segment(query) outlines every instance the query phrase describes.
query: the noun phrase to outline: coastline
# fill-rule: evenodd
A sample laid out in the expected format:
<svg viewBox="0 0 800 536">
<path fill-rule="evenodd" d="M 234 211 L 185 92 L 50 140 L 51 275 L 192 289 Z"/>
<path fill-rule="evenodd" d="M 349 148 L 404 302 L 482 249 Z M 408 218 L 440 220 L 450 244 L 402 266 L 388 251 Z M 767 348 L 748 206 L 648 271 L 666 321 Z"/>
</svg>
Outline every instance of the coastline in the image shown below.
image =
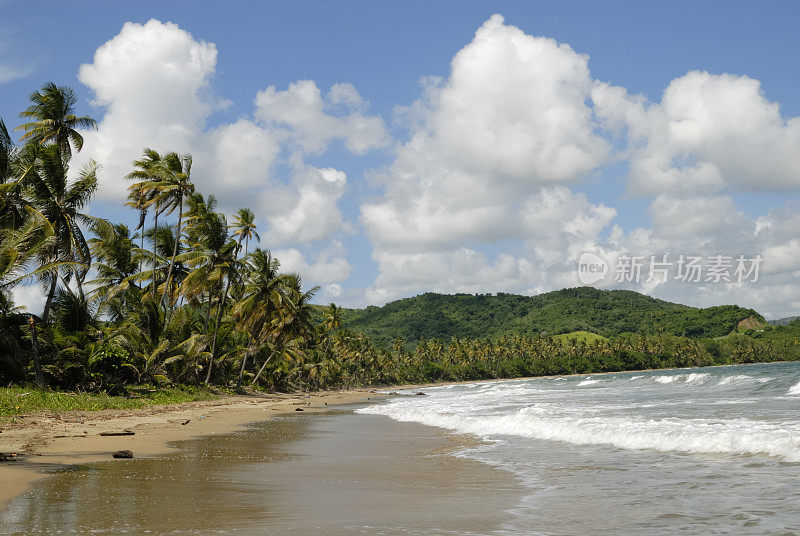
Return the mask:
<svg viewBox="0 0 800 536">
<path fill-rule="evenodd" d="M 131 450 L 136 458 L 162 457 L 174 452 L 170 442 L 230 433 L 254 422 L 261 422 L 302 409 L 307 414 L 326 412 L 336 406 L 386 399 L 391 391 L 456 385 L 528 380 L 536 377 L 518 377 L 402 385 L 387 387 L 370 387 L 346 390 L 255 396 L 233 396 L 210 401 L 192 402 L 130 410 L 108 410 L 29 415 L 0 429 L 0 452 L 17 452 L 21 459 L 11 462 L 0 462 L 0 507 L 13 498 L 26 492 L 32 484 L 48 476 L 49 472 L 66 466 L 110 460 L 113 452 L 119 450 Z M 594 376 L 624 372 L 639 373 L 682 370 L 682 368 L 665 368 L 549 376 L 545 377 Z M 116 432 L 129 429 L 136 434 L 127 436 L 101 436 L 101 432 Z M 724 367 L 733 365 L 715 365 L 708 368 Z M 762 363 L 747 363 L 754 366 Z"/>
<path fill-rule="evenodd" d="M 299 394 L 226 397 L 218 400 L 149 407 L 135 410 L 108 410 L 34 415 L 22 417 L 17 422 L 5 425 L 0 433 L 0 452 L 14 452 L 20 455 L 18 461 L 0 462 L 0 506 L 29 489 L 32 484 L 48 476 L 48 472 L 66 466 L 112 460 L 111 454 L 118 450 L 131 450 L 136 458 L 148 458 L 164 456 L 175 451 L 170 442 L 231 433 L 252 422 L 268 421 L 277 416 L 293 412 L 300 408 L 307 413 L 327 412 L 332 406 L 364 402 L 386 397 L 370 388 L 360 389 Z M 134 431 L 134 435 L 118 436 L 101 436 L 102 432 L 118 432 L 124 430 Z"/>
</svg>

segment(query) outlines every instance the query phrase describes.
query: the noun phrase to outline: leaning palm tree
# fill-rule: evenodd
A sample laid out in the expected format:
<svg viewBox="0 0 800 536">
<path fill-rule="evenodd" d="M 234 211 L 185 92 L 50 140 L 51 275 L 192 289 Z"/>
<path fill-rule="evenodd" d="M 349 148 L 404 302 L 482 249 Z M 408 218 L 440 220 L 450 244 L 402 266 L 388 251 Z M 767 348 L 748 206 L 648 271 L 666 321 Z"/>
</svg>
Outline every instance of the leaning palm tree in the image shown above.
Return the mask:
<svg viewBox="0 0 800 536">
<path fill-rule="evenodd" d="M 1 229 L 0 234 L 0 291 L 7 289 L 26 278 L 48 272 L 59 267 L 61 263 L 53 263 L 38 267 L 34 269 L 30 265 L 32 260 L 43 250 L 50 247 L 54 240 L 53 226 L 42 214 L 31 207 L 26 207 L 27 217 L 24 225 L 18 229 Z"/>
<path fill-rule="evenodd" d="M 234 221 L 232 227 L 234 230 L 233 235 L 238 237 L 238 242 L 241 246 L 242 239 L 245 243 L 245 249 L 244 256 L 246 257 L 248 253 L 248 244 L 250 239 L 253 238 L 258 241 L 260 241 L 260 237 L 256 231 L 255 215 L 251 209 L 243 208 L 238 210 L 234 217 Z"/>
<path fill-rule="evenodd" d="M 91 225 L 96 219 L 80 211 L 86 206 L 97 189 L 96 164 L 91 161 L 80 173 L 77 180 L 70 182 L 67 177 L 68 167 L 56 144 L 39 148 L 33 167 L 26 180 L 26 189 L 32 205 L 43 215 L 53 228 L 54 240 L 39 253 L 40 269 L 55 263 L 67 261 L 74 264 L 68 268 L 66 282 L 70 274 L 75 274 L 80 295 L 83 296 L 82 283 L 91 261 L 91 253 L 87 242 L 80 228 L 80 224 Z M 47 323 L 49 313 L 58 282 L 58 268 L 52 268 L 40 274 L 42 279 L 49 288 L 42 317 L 43 322 Z"/>
<path fill-rule="evenodd" d="M 58 86 L 51 81 L 40 90 L 31 94 L 30 99 L 32 103 L 20 116 L 34 120 L 21 125 L 14 130 L 24 130 L 21 140 L 41 145 L 54 144 L 59 150 L 62 157 L 68 161 L 72 155 L 71 145 L 79 152 L 83 145 L 83 136 L 75 129 L 79 128 L 90 129 L 97 129 L 97 122 L 89 116 L 77 116 L 74 112 L 74 107 L 77 101 L 77 96 L 71 88 L 64 86 Z"/>
</svg>

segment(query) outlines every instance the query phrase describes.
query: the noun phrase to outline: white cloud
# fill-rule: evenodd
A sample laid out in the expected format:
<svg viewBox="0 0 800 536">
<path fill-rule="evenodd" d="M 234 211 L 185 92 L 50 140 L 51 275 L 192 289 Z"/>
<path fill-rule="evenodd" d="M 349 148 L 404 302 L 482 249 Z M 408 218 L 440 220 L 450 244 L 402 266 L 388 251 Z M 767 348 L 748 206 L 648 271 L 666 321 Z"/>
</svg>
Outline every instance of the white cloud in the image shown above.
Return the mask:
<svg viewBox="0 0 800 536">
<path fill-rule="evenodd" d="M 29 60 L 25 61 L 20 58 L 19 50 L 15 50 L 13 54 L 9 53 L 10 45 L 13 41 L 12 37 L 6 28 L 3 28 L 4 37 L 0 37 L 0 84 L 27 77 L 34 71 L 34 62 Z"/>
<path fill-rule="evenodd" d="M 318 168 L 301 164 L 294 170 L 290 192 L 276 197 L 273 192 L 266 192 L 265 206 L 269 207 L 267 220 L 269 224 L 267 235 L 269 244 L 280 245 L 288 243 L 308 243 L 326 239 L 342 231 L 345 227 L 342 215 L 337 204 L 344 192 L 347 180 L 345 172 L 332 168 Z"/>
<path fill-rule="evenodd" d="M 578 182 L 606 160 L 610 146 L 597 130 L 588 101 L 593 83 L 587 66 L 588 58 L 551 39 L 531 36 L 494 15 L 479 28 L 472 42 L 455 54 L 448 79 L 424 79 L 422 99 L 396 112 L 411 129 L 409 140 L 398 149 L 395 161 L 380 178 L 385 190 L 384 197 L 361 204 L 361 219 L 371 240 L 380 274 L 366 296 L 370 303 L 428 289 L 456 291 L 526 288 L 544 282 L 538 271 L 561 258 L 565 249 L 578 249 L 594 242 L 616 213 L 612 208 L 590 203 L 585 195 L 574 193 L 563 184 Z M 510 240 L 521 241 L 527 257 L 499 254 L 492 260 L 475 248 L 482 243 L 502 243 Z"/>
<path fill-rule="evenodd" d="M 46 294 L 41 285 L 32 284 L 30 285 L 18 285 L 12 288 L 11 292 L 14 303 L 19 306 L 24 306 L 28 312 L 39 315 L 43 312 L 46 299 Z"/>
<path fill-rule="evenodd" d="M 705 72 L 693 71 L 672 81 L 665 90 L 659 103 L 650 103 L 640 96 L 630 96 L 623 88 L 597 83 L 592 93 L 597 112 L 611 129 L 627 132 L 630 163 L 630 192 L 641 195 L 655 195 L 665 193 L 692 195 L 719 191 L 788 190 L 800 188 L 800 118 L 783 119 L 779 105 L 765 98 L 759 80 L 729 74 L 715 75 Z"/>
<path fill-rule="evenodd" d="M 366 290 L 365 298 L 368 303 L 380 303 L 425 291 L 452 293 L 457 292 L 482 292 L 513 291 L 529 284 L 535 276 L 533 264 L 523 258 L 516 258 L 507 254 L 502 254 L 494 261 L 489 260 L 483 253 L 467 248 L 456 248 L 451 250 L 434 252 L 396 253 L 377 251 L 373 256 L 379 265 L 380 274 L 376 279 L 374 285 Z"/>
<path fill-rule="evenodd" d="M 30 75 L 33 69 L 30 67 L 21 67 L 6 63 L 0 63 L 0 84 L 12 81 L 17 79 L 24 78 Z"/>
<path fill-rule="evenodd" d="M 363 154 L 370 150 L 388 145 L 389 139 L 382 119 L 377 116 L 366 116 L 362 112 L 366 107 L 366 103 L 351 84 L 345 83 L 334 85 L 325 99 L 314 81 L 302 80 L 292 83 L 286 90 L 280 91 L 273 86 L 268 87 L 257 94 L 255 102 L 256 108 L 255 114 L 258 119 L 279 128 L 288 127 L 293 138 L 303 150 L 312 153 L 319 153 L 325 149 L 333 139 L 342 139 L 350 151 L 356 154 Z"/>
<path fill-rule="evenodd" d="M 349 277 L 352 267 L 344 256 L 344 250 L 342 244 L 334 241 L 327 249 L 313 255 L 313 261 L 309 261 L 306 255 L 297 248 L 277 249 L 273 251 L 274 256 L 280 260 L 282 271 L 287 272 L 299 273 L 303 276 L 308 286 L 323 284 L 337 283 L 345 280 Z"/>
<path fill-rule="evenodd" d="M 105 113 L 97 131 L 85 133 L 85 149 L 76 160 L 77 165 L 91 157 L 101 163 L 99 200 L 118 201 L 125 198 L 128 183 L 123 177 L 131 171 L 131 162 L 140 156 L 145 146 L 161 151 L 190 152 L 197 142 L 197 136 L 203 132 L 206 119 L 214 107 L 209 85 L 216 67 L 217 51 L 214 44 L 195 40 L 192 35 L 173 24 L 152 20 L 144 24 L 126 23 L 119 34 L 97 49 L 92 63 L 80 66 L 78 78 L 94 92 L 94 104 L 105 107 Z"/>
</svg>

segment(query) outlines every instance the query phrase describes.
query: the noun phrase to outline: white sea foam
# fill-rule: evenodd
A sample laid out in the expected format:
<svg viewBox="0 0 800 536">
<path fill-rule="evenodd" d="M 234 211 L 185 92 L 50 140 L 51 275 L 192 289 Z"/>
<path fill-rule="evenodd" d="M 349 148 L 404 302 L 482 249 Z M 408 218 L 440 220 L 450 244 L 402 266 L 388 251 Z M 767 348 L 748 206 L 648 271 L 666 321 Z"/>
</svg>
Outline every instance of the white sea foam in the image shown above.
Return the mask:
<svg viewBox="0 0 800 536">
<path fill-rule="evenodd" d="M 677 382 L 680 383 L 691 383 L 699 380 L 703 380 L 710 375 L 707 373 L 691 373 L 689 374 L 679 374 L 658 376 L 654 377 L 654 382 L 665 384 Z"/>
<path fill-rule="evenodd" d="M 754 379 L 750 376 L 746 375 L 735 375 L 733 376 L 726 376 L 721 379 L 718 384 L 721 385 L 726 385 Z"/>
<path fill-rule="evenodd" d="M 655 420 L 630 417 L 582 417 L 575 415 L 552 417 L 524 408 L 509 414 L 497 416 L 471 416 L 466 414 L 449 412 L 444 408 L 434 412 L 421 405 L 406 405 L 394 403 L 367 407 L 358 411 L 363 413 L 382 414 L 400 421 L 416 422 L 491 439 L 497 436 L 515 436 L 545 440 L 561 441 L 577 445 L 607 445 L 625 449 L 645 449 L 668 452 L 733 454 L 738 455 L 766 454 L 793 462 L 800 462 L 800 444 L 795 440 L 800 429 L 787 423 L 768 423 L 745 419 L 724 420 L 671 418 Z"/>
<path fill-rule="evenodd" d="M 800 396 L 800 383 L 794 371 L 788 378 L 773 374 L 767 377 L 757 369 L 730 370 L 675 371 L 659 374 L 584 376 L 555 384 L 544 379 L 464 385 L 449 389 L 430 389 L 428 397 L 395 397 L 385 403 L 358 410 L 365 413 L 382 414 L 397 420 L 418 422 L 505 443 L 514 441 L 513 437 L 565 442 L 575 445 L 602 445 L 628 449 L 689 453 L 712 453 L 734 455 L 768 455 L 792 462 L 800 462 L 800 421 L 796 417 L 796 407 L 790 404 L 794 396 Z M 690 383 L 694 388 L 681 392 Z M 730 411 L 722 410 L 722 405 L 731 407 Z M 590 388 L 599 384 L 603 389 Z"/>
<path fill-rule="evenodd" d="M 800 382 L 799 382 L 793 386 L 788 390 L 787 394 L 790 395 L 800 395 Z"/>
<path fill-rule="evenodd" d="M 576 385 L 579 386 L 583 386 L 596 384 L 600 382 L 600 380 L 593 379 L 589 378 L 586 378 Z"/>
</svg>

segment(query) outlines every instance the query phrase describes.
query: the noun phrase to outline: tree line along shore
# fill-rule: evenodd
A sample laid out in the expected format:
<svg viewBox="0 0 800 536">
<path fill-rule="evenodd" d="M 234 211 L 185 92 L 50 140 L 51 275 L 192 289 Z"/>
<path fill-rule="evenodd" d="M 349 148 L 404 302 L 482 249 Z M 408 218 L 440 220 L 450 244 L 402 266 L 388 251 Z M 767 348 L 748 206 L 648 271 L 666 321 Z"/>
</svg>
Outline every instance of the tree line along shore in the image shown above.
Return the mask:
<svg viewBox="0 0 800 536">
<path fill-rule="evenodd" d="M 76 95 L 71 89 L 50 83 L 31 95 L 31 105 L 21 113 L 19 144 L 0 119 L 0 382 L 8 386 L 0 396 L 0 418 L 43 407 L 73 409 L 118 404 L 192 400 L 213 395 L 208 386 L 218 390 L 256 389 L 282 392 L 356 387 L 789 360 L 800 360 L 800 324 L 737 330 L 736 325 L 758 313 L 740 308 L 716 310 L 714 320 L 698 332 L 684 326 L 702 323 L 700 309 L 671 310 L 663 317 L 647 312 L 651 327 L 667 321 L 681 328 L 638 330 L 623 322 L 608 334 L 583 322 L 565 323 L 560 330 L 535 329 L 512 321 L 510 330 L 469 331 L 452 334 L 416 330 L 410 341 L 391 330 L 374 307 L 359 311 L 312 304 L 317 288 L 305 288 L 299 275 L 280 271 L 280 262 L 261 246 L 254 212 L 244 207 L 229 217 L 217 209 L 214 197 L 198 191 L 192 181 L 192 156 L 145 148 L 122 181 L 128 182 L 127 207 L 138 222 L 135 227 L 94 216 L 86 210 L 98 188 L 99 163 L 90 162 L 80 170 L 70 169 L 73 154 L 84 147 L 80 131 L 96 127 L 93 118 L 75 116 Z M 41 314 L 24 311 L 12 302 L 13 287 L 38 284 L 46 300 Z M 49 402 L 45 392 L 78 391 L 85 403 Z M 371 313 L 377 319 L 368 330 L 362 325 Z M 413 324 L 415 315 L 408 313 L 405 322 Z"/>
</svg>

